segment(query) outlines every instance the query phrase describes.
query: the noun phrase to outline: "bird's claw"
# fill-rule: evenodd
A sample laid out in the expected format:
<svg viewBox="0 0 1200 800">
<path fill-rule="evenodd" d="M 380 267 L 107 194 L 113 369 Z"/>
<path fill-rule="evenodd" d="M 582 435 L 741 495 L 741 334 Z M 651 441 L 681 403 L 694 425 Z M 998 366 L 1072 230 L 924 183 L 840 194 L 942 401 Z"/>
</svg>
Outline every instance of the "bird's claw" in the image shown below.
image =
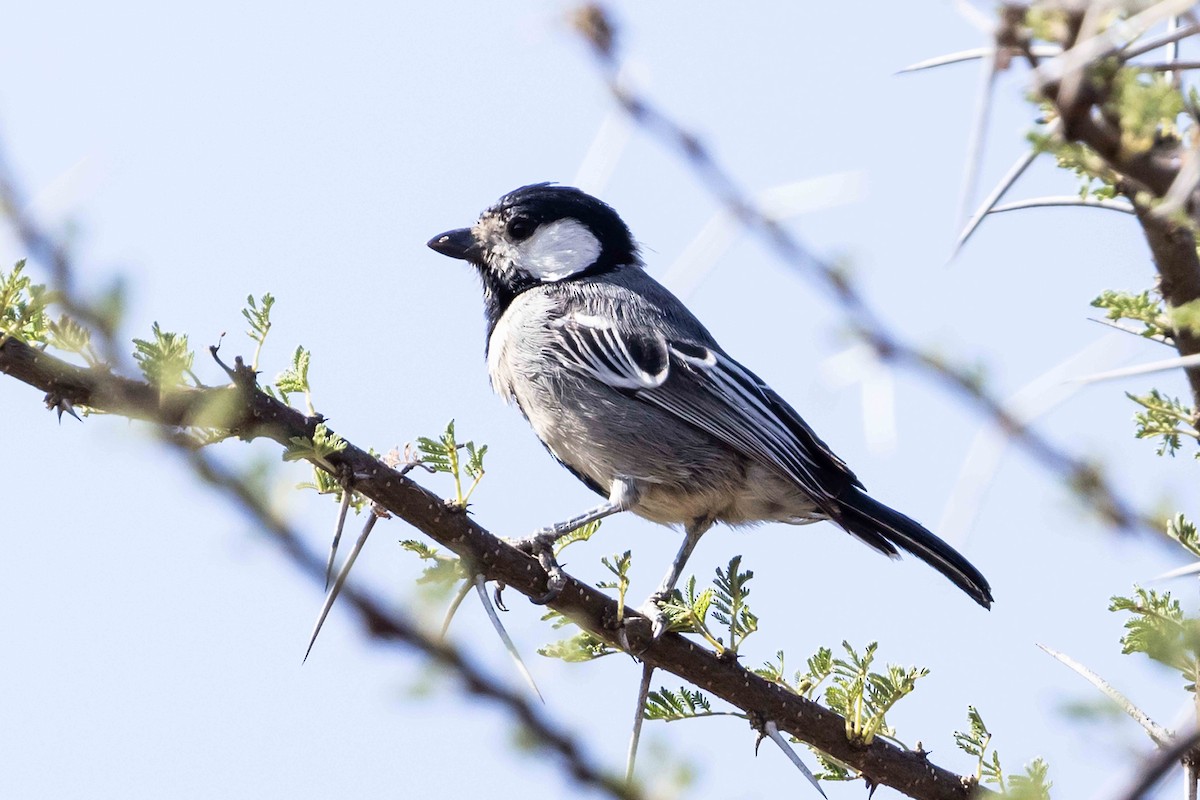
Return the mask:
<svg viewBox="0 0 1200 800">
<path fill-rule="evenodd" d="M 516 548 L 536 558 L 547 575 L 547 590 L 542 596 L 530 598 L 531 602 L 537 605 L 546 605 L 557 598 L 566 584 L 566 576 L 556 559 L 554 551 L 554 545 L 558 538 L 557 532 L 552 530 L 542 530 L 527 538 L 515 540 L 509 542 Z"/>
<path fill-rule="evenodd" d="M 651 635 L 652 641 L 656 641 L 667 631 L 669 624 L 669 617 L 660 605 L 670 598 L 670 594 L 660 591 L 655 591 L 647 599 L 637 610 L 643 616 L 651 622 Z"/>
</svg>

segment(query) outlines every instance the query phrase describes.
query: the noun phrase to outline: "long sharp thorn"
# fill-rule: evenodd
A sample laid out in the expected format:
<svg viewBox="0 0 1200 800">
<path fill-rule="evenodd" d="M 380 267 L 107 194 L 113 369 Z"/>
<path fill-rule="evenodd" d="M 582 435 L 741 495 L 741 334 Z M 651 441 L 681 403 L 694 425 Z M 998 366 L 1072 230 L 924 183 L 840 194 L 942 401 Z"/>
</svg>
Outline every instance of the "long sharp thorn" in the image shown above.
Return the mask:
<svg viewBox="0 0 1200 800">
<path fill-rule="evenodd" d="M 467 595 L 473 587 L 473 582 L 469 579 L 464 581 L 463 585 L 460 587 L 447 610 L 440 633 L 440 638 L 445 639 L 449 627 L 459 607 Z"/>
<path fill-rule="evenodd" d="M 988 213 L 1020 177 L 1038 155 L 1038 150 L 1031 149 L 1017 160 L 968 221 L 966 225 L 955 244 L 951 257 L 953 259 L 958 253 Z M 1054 120 L 1046 126 L 1045 135 L 1053 135 L 1057 132 L 1059 124 L 1058 120 Z"/>
<path fill-rule="evenodd" d="M 901 74 L 923 70 L 965 61 L 994 56 L 996 48 L 988 46 L 968 49 L 926 59 L 899 69 L 896 74 Z"/>
<path fill-rule="evenodd" d="M 792 747 L 780 733 L 775 721 L 768 721 L 764 728 L 766 734 L 784 753 L 811 784 L 823 797 L 827 796 L 816 777 L 806 766 Z"/>
<path fill-rule="evenodd" d="M 1174 738 L 1172 733 L 1156 723 L 1119 691 L 1096 673 L 1070 657 L 1041 644 L 1036 644 L 1040 649 L 1084 678 L 1120 707 L 1144 729 L 1157 746 L 1162 747 L 1170 746 Z"/>
<path fill-rule="evenodd" d="M 488 596 L 484 575 L 480 574 L 475 576 L 474 584 L 489 618 L 522 676 L 537 697 L 544 705 L 545 701 L 532 676 L 500 620 L 498 615 Z"/>
<path fill-rule="evenodd" d="M 1076 383 L 1092 383 L 1183 368 L 1192 368 L 1200 365 L 1200 354 L 1194 354 L 1186 356 L 1177 357 L 1078 377 L 1073 379 Z"/>
<path fill-rule="evenodd" d="M 1181 28 L 1177 28 L 1162 35 L 1145 40 L 1135 47 L 1130 47 L 1121 53 L 1121 58 L 1126 61 L 1168 44 L 1179 41 L 1200 32 L 1200 24 L 1192 24 Z"/>
<path fill-rule="evenodd" d="M 917 62 L 898 70 L 896 74 L 905 74 L 978 59 L 991 57 L 995 55 L 996 49 L 990 46 L 969 49 L 934 57 Z M 1053 57 L 1062 52 L 1060 47 L 1049 45 L 1039 45 L 1031 48 L 1033 55 L 1037 57 Z"/>
<path fill-rule="evenodd" d="M 1077 195 L 1065 195 L 1063 196 L 1048 196 L 1013 202 L 991 208 L 988 213 L 993 214 L 1025 209 L 1043 207 L 1085 207 L 1106 209 L 1128 214 L 1136 214 L 1133 205 L 1125 201 L 1105 200 L 1093 198 L 1082 198 Z"/>
<path fill-rule="evenodd" d="M 348 487 L 343 486 L 342 494 L 343 494 L 340 510 L 327 562 L 325 581 L 325 587 L 328 591 L 333 571 L 334 563 L 350 504 L 351 493 Z"/>
<path fill-rule="evenodd" d="M 986 139 L 996 75 L 996 59 L 994 56 L 984 62 L 980 78 L 980 85 L 974 123 L 969 141 L 966 166 L 959 204 L 959 215 L 958 224 L 962 225 L 967 215 L 967 210 L 974 197 Z"/>
<path fill-rule="evenodd" d="M 1155 581 L 1166 580 L 1193 575 L 1200 572 L 1200 562 L 1192 564 L 1170 570 L 1155 576 L 1151 580 Z"/>
<path fill-rule="evenodd" d="M 634 773 L 637 753 L 640 741 L 640 736 L 646 708 L 651 681 L 654 669 L 651 665 L 644 663 L 636 707 L 634 723 L 627 755 L 626 783 L 632 782 Z"/>
<path fill-rule="evenodd" d="M 347 557 L 328 592 L 312 632 L 310 640 L 304 658 L 305 662 L 309 656 L 325 620 L 344 584 L 354 563 L 362 549 L 371 531 L 379 517 L 372 510 L 365 523 L 362 531 L 352 550 Z"/>
</svg>

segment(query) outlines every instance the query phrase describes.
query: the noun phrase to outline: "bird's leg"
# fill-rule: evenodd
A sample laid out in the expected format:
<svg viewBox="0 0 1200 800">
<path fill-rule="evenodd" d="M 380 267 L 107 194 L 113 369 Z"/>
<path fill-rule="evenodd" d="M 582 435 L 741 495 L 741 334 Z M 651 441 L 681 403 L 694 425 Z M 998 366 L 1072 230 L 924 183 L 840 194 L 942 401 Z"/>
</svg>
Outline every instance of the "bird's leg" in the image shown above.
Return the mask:
<svg viewBox="0 0 1200 800">
<path fill-rule="evenodd" d="M 707 516 L 695 520 L 686 527 L 684 540 L 671 566 L 657 590 L 649 596 L 643 605 L 639 608 L 639 612 L 651 620 L 653 637 L 657 639 L 665 632 L 668 622 L 668 618 L 659 605 L 670 598 L 686 564 L 701 537 L 713 525 L 713 520 Z"/>
<path fill-rule="evenodd" d="M 632 484 L 626 480 L 618 479 L 613 482 L 608 501 L 570 519 L 540 529 L 529 537 L 510 541 L 513 546 L 536 557 L 548 576 L 546 595 L 531 600 L 536 604 L 545 604 L 554 600 L 565 584 L 565 577 L 555 557 L 554 546 L 559 539 L 580 527 L 589 523 L 629 509 L 636 503 L 637 493 Z"/>
</svg>

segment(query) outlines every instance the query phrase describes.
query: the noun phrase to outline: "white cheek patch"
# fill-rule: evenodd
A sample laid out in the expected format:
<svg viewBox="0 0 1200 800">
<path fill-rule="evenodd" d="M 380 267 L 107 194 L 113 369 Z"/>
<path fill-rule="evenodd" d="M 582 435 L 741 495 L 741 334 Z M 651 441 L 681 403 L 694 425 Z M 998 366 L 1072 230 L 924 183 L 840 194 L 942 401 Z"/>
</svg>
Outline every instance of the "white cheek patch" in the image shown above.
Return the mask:
<svg viewBox="0 0 1200 800">
<path fill-rule="evenodd" d="M 588 269 L 595 263 L 602 249 L 598 240 L 584 224 L 575 219 L 565 218 L 540 226 L 528 239 L 513 246 L 515 256 L 512 261 L 515 268 L 541 280 L 551 282 L 561 280 Z"/>
</svg>

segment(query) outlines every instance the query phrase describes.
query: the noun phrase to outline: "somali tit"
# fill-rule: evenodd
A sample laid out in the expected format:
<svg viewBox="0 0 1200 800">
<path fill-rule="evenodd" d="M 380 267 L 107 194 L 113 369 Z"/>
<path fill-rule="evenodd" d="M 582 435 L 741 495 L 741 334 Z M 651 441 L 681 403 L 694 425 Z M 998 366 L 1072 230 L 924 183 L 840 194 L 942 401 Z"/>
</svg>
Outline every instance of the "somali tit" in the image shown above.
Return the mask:
<svg viewBox="0 0 1200 800">
<path fill-rule="evenodd" d="M 915 521 L 869 497 L 860 481 L 784 399 L 727 353 L 683 304 L 646 272 L 628 227 L 611 207 L 578 189 L 544 183 L 518 188 L 487 209 L 473 226 L 436 235 L 428 244 L 436 252 L 472 263 L 482 280 L 487 324 L 486 363 L 495 392 L 517 405 L 551 455 L 607 501 L 581 515 L 543 529 L 527 541 L 549 569 L 551 594 L 563 581 L 549 549 L 555 540 L 581 525 L 625 510 L 661 524 L 683 526 L 685 541 L 652 601 L 668 597 L 700 536 L 717 522 L 738 526 L 774 521 L 800 525 L 827 519 L 876 550 L 894 558 L 902 548 L 931 565 L 985 608 L 993 601 L 988 581 L 962 555 Z"/>
</svg>

